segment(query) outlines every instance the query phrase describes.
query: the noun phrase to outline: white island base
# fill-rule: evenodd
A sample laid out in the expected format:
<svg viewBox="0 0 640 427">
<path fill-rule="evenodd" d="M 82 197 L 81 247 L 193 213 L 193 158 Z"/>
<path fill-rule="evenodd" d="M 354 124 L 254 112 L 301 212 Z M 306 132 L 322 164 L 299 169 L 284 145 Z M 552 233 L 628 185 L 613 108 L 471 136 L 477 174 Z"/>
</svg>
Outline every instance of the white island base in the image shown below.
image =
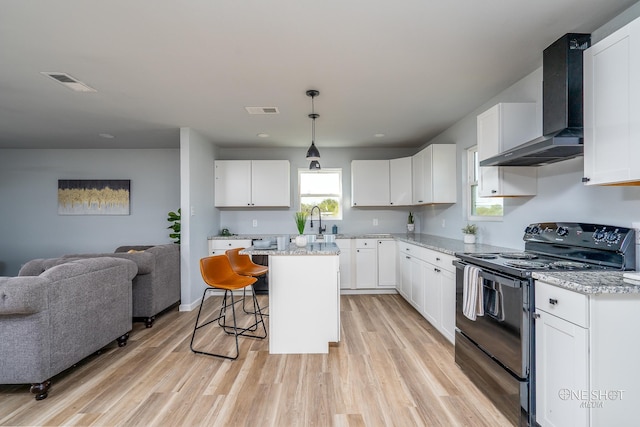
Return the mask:
<svg viewBox="0 0 640 427">
<path fill-rule="evenodd" d="M 340 342 L 340 303 L 339 256 L 335 255 L 269 255 L 269 354 L 289 354 L 328 353 L 330 343 Z"/>
</svg>

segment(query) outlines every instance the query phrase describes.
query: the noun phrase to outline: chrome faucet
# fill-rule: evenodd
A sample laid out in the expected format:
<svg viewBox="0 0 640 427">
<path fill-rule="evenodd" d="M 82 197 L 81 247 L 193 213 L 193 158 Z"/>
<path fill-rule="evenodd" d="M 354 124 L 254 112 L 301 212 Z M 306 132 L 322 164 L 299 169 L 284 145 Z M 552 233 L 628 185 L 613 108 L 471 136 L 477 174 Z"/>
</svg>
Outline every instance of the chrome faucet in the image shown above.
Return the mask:
<svg viewBox="0 0 640 427">
<path fill-rule="evenodd" d="M 313 228 L 313 220 L 312 218 L 314 209 L 318 209 L 319 225 L 319 230 L 318 234 L 321 235 L 325 230 L 326 232 L 326 225 L 324 228 L 322 227 L 321 216 L 321 212 L 320 207 L 316 205 L 311 209 L 310 214 L 310 227 Z"/>
</svg>

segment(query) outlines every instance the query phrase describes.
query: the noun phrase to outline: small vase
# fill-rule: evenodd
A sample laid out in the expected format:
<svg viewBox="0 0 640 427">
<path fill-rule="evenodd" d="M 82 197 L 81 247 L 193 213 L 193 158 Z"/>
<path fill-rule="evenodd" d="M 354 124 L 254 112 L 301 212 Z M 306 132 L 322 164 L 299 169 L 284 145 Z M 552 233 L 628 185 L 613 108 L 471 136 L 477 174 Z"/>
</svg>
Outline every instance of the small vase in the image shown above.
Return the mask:
<svg viewBox="0 0 640 427">
<path fill-rule="evenodd" d="M 299 247 L 306 247 L 307 243 L 307 236 L 303 235 L 297 235 L 295 238 L 295 244 Z"/>
<path fill-rule="evenodd" d="M 415 224 L 407 224 L 407 231 L 410 233 L 414 232 L 415 228 Z"/>
<path fill-rule="evenodd" d="M 473 234 L 464 234 L 464 243 L 469 244 L 474 244 L 476 241 L 476 236 Z"/>
</svg>

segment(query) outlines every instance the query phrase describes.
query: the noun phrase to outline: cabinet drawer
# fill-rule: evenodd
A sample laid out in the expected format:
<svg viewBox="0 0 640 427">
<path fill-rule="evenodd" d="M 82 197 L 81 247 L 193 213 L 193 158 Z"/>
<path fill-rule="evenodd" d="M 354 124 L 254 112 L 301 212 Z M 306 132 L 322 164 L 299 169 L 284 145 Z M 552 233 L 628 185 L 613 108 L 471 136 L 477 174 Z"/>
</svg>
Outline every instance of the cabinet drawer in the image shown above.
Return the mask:
<svg viewBox="0 0 640 427">
<path fill-rule="evenodd" d="M 542 282 L 535 282 L 535 304 L 536 310 L 541 310 L 573 323 L 582 327 L 588 327 L 589 320 L 588 317 L 588 296 Z"/>
<path fill-rule="evenodd" d="M 426 257 L 424 260 L 439 267 L 441 269 L 446 270 L 451 272 L 455 272 L 455 268 L 452 263 L 455 257 L 441 252 L 428 249 L 424 249 Z"/>
<path fill-rule="evenodd" d="M 427 252 L 428 250 L 422 247 L 416 245 L 400 242 L 398 247 L 400 255 L 406 255 L 414 257 L 424 261 L 427 257 Z"/>
<path fill-rule="evenodd" d="M 356 249 L 365 249 L 369 248 L 370 249 L 375 249 L 377 246 L 377 239 L 356 239 L 356 241 L 355 245 Z"/>
<path fill-rule="evenodd" d="M 220 240 L 209 240 L 209 255 L 223 255 L 226 250 L 240 247 L 245 248 L 251 246 L 251 240 L 222 239 Z"/>
</svg>

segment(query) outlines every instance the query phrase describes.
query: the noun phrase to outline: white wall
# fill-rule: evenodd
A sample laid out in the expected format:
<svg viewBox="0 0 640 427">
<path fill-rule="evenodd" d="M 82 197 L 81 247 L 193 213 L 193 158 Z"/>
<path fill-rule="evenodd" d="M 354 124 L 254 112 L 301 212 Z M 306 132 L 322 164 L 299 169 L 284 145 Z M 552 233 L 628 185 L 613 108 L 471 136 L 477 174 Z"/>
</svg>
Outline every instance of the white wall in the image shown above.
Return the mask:
<svg viewBox="0 0 640 427">
<path fill-rule="evenodd" d="M 323 168 L 341 168 L 343 176 L 343 220 L 323 222 L 329 233 L 334 224 L 338 225 L 339 233 L 374 233 L 405 232 L 408 212 L 414 207 L 374 208 L 351 208 L 351 185 L 350 166 L 351 160 L 388 159 L 410 156 L 416 152 L 416 148 L 378 149 L 354 149 L 326 148 L 317 143 L 322 157 L 320 161 Z M 290 161 L 291 179 L 291 198 L 292 204 L 289 209 L 258 209 L 254 208 L 236 209 L 227 208 L 221 209 L 219 229 L 215 230 L 215 234 L 219 234 L 221 228 L 228 228 L 232 233 L 243 234 L 297 234 L 293 216 L 299 209 L 298 194 L 298 168 L 308 169 L 309 163 L 305 158 L 306 148 L 237 149 L 219 148 L 219 158 L 238 160 L 246 159 L 259 160 L 282 159 Z M 314 220 L 314 232 L 318 232 L 317 221 Z M 258 227 L 253 227 L 252 222 L 255 218 L 258 222 Z M 378 227 L 372 226 L 374 218 L 378 220 Z M 307 222 L 307 233 L 312 232 Z"/>
<path fill-rule="evenodd" d="M 180 129 L 181 187 L 181 208 L 182 212 L 181 231 L 181 303 L 180 310 L 190 310 L 197 306 L 205 285 L 200 275 L 199 260 L 208 255 L 208 236 L 211 235 L 219 222 L 219 213 L 214 207 L 213 199 L 214 189 L 213 163 L 216 156 L 216 149 L 213 144 L 191 129 L 187 128 Z"/>
<path fill-rule="evenodd" d="M 60 256 L 64 254 L 85 252 L 111 252 L 120 245 L 154 244 L 169 243 L 167 213 L 179 208 L 179 151 L 175 149 L 129 150 L 34 150 L 2 149 L 0 153 L 0 275 L 11 276 L 16 275 L 21 265 L 30 259 Z M 58 179 L 131 179 L 131 191 L 130 216 L 65 216 L 57 214 L 57 191 Z"/>
</svg>

